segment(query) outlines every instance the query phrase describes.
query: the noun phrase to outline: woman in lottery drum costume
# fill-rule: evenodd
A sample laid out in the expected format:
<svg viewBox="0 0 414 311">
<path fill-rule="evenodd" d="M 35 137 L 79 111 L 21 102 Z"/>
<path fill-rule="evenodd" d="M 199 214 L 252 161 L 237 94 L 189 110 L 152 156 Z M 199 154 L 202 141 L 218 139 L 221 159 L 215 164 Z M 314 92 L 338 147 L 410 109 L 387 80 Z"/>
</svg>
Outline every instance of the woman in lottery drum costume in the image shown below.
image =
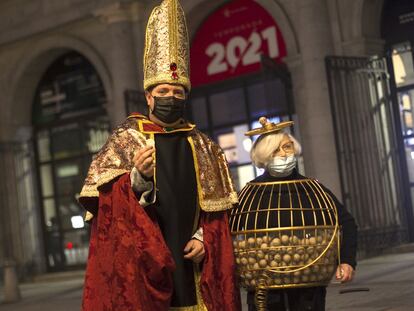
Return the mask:
<svg viewBox="0 0 414 311">
<path fill-rule="evenodd" d="M 356 264 L 356 251 L 357 229 L 354 219 L 331 192 L 316 180 L 300 175 L 296 169 L 297 157 L 301 151 L 301 146 L 294 137 L 283 130 L 294 123 L 290 121 L 277 124 L 268 122 L 266 118 L 260 118 L 261 127 L 245 134 L 249 136 L 260 135 L 252 147 L 251 156 L 254 165 L 265 170 L 263 174 L 247 184 L 239 194 L 239 207 L 231 212 L 230 224 L 233 237 L 233 242 L 241 285 L 247 289 L 249 310 L 325 310 L 326 287 L 335 273 L 338 280 L 345 282 L 351 281 Z"/>
</svg>

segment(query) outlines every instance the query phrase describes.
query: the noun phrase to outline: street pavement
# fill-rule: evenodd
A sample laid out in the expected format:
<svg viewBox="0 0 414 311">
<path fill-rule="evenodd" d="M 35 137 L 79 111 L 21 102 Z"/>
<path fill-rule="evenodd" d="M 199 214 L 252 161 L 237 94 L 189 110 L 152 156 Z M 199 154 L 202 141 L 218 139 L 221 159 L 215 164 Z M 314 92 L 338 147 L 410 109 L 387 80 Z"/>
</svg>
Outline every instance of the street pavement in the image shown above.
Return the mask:
<svg viewBox="0 0 414 311">
<path fill-rule="evenodd" d="M 414 311 L 414 252 L 409 253 L 385 255 L 361 261 L 358 265 L 355 281 L 346 285 L 332 284 L 328 287 L 327 304 L 326 311 Z M 80 310 L 83 278 L 81 273 L 68 275 L 68 279 L 56 278 L 44 278 L 35 283 L 22 284 L 20 287 L 23 299 L 19 302 L 14 304 L 0 304 L 0 311 L 75 311 Z M 370 289 L 368 291 L 340 293 L 341 290 L 359 289 Z M 0 288 L 0 302 L 3 298 L 3 289 Z M 243 302 L 245 302 L 245 294 L 243 293 Z M 248 310 L 244 304 L 243 311 Z"/>
</svg>

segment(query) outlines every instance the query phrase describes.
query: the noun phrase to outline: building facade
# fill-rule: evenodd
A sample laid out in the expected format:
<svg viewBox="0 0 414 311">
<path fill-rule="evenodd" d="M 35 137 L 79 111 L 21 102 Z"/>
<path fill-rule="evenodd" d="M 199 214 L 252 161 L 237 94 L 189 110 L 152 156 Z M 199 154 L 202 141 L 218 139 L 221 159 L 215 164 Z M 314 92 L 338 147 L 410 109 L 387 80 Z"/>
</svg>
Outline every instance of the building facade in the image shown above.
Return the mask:
<svg viewBox="0 0 414 311">
<path fill-rule="evenodd" d="M 356 0 L 181 0 L 187 19 L 191 43 L 192 89 L 189 117 L 222 146 L 230 163 L 236 186 L 240 188 L 259 173 L 250 164 L 248 153 L 251 143 L 242 136 L 244 132 L 256 126 L 258 118 L 263 115 L 276 120 L 294 119 L 294 132 L 304 146 L 299 168 L 308 176 L 316 177 L 342 199 L 357 218 L 364 240 L 361 251 L 368 254 L 368 243 L 378 241 L 378 248 L 414 240 L 410 188 L 414 186 L 412 101 L 413 69 L 411 46 L 414 21 L 414 6 L 408 1 Z M 82 220 L 82 211 L 76 199 L 91 158 L 104 142 L 111 128 L 122 122 L 129 112 L 142 109 L 142 63 L 146 22 L 152 9 L 159 1 L 143 0 L 78 0 L 50 1 L 7 0 L 0 3 L 0 88 L 1 92 L 0 135 L 1 166 L 4 173 L 1 183 L 0 258 L 13 258 L 18 264 L 21 276 L 47 271 L 59 271 L 84 266 L 87 257 L 88 231 Z M 353 112 L 352 103 L 366 108 L 367 120 L 358 119 L 364 112 Z M 388 66 L 372 65 L 374 56 Z M 359 94 L 354 100 L 350 95 Z"/>
</svg>

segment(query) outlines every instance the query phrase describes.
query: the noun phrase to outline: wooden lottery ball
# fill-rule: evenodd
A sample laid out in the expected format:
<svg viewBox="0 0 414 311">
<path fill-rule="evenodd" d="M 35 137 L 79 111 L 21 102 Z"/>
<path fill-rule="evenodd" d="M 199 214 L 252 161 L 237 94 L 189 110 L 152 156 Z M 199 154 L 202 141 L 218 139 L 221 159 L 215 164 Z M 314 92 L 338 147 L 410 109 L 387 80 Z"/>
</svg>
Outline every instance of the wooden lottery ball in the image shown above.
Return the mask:
<svg viewBox="0 0 414 311">
<path fill-rule="evenodd" d="M 271 245 L 272 247 L 276 247 L 281 245 L 281 241 L 280 239 L 276 237 L 277 238 L 275 238 L 271 241 Z"/>
<path fill-rule="evenodd" d="M 295 262 L 299 262 L 301 260 L 301 256 L 300 255 L 296 253 L 296 254 L 293 255 L 293 259 Z"/>
<path fill-rule="evenodd" d="M 286 253 L 292 256 L 294 254 L 294 250 L 293 247 L 289 247 L 287 248 L 286 249 Z"/>
<path fill-rule="evenodd" d="M 288 264 L 290 263 L 292 258 L 291 255 L 287 254 L 286 253 L 283 257 L 283 262 L 287 264 Z"/>
<path fill-rule="evenodd" d="M 274 259 L 276 262 L 281 262 L 282 258 L 283 257 L 279 254 L 275 254 Z"/>
<path fill-rule="evenodd" d="M 255 259 L 257 258 L 251 257 L 248 258 L 248 263 L 251 265 L 255 264 L 257 260 Z"/>
<path fill-rule="evenodd" d="M 248 238 L 247 242 L 250 247 L 254 247 L 254 246 L 256 242 L 255 238 L 251 237 L 249 238 Z"/>
<path fill-rule="evenodd" d="M 256 253 L 257 258 L 259 259 L 263 259 L 265 257 L 265 253 L 261 250 L 258 250 Z"/>
<path fill-rule="evenodd" d="M 294 235 L 293 237 L 292 235 L 289 239 L 291 245 L 298 245 L 300 241 L 298 237 Z"/>
<path fill-rule="evenodd" d="M 259 237 L 257 238 L 256 239 L 256 244 L 259 248 L 263 242 L 263 239 Z"/>
<path fill-rule="evenodd" d="M 299 247 L 296 249 L 296 253 L 300 255 L 303 255 L 305 253 L 305 249 L 303 247 Z"/>
<path fill-rule="evenodd" d="M 262 268 L 268 267 L 267 266 L 267 261 L 265 259 L 261 259 L 259 262 L 259 266 Z"/>
<path fill-rule="evenodd" d="M 268 243 L 267 244 L 271 241 L 271 239 L 268 235 L 264 235 L 266 236 L 262 236 L 264 237 L 262 238 L 264 243 Z"/>
<path fill-rule="evenodd" d="M 240 240 L 238 244 L 239 248 L 244 249 L 246 246 L 246 241 L 244 240 L 241 241 Z"/>
<path fill-rule="evenodd" d="M 287 245 L 289 242 L 289 236 L 287 235 L 282 235 L 281 239 L 281 243 L 284 245 Z"/>
<path fill-rule="evenodd" d="M 273 267 L 277 267 L 278 265 L 279 264 L 275 261 L 273 259 L 270 263 L 270 266 Z"/>
<path fill-rule="evenodd" d="M 302 272 L 303 271 L 296 271 L 292 274 L 296 277 L 297 277 L 301 276 Z"/>
<path fill-rule="evenodd" d="M 240 260 L 241 264 L 243 265 L 247 265 L 248 263 L 248 259 L 244 257 L 243 256 Z"/>
<path fill-rule="evenodd" d="M 268 248 L 268 244 L 266 243 L 262 243 L 260 246 L 261 249 L 267 249 Z"/>
</svg>

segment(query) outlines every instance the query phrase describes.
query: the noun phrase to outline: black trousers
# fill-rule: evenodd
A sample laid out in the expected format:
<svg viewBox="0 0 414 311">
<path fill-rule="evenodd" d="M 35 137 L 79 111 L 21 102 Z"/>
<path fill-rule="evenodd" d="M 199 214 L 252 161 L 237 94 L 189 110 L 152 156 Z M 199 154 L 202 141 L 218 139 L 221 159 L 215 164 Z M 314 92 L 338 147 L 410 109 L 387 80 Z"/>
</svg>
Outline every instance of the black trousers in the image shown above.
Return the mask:
<svg viewBox="0 0 414 311">
<path fill-rule="evenodd" d="M 267 311 L 288 311 L 286 310 L 295 311 L 324 311 L 325 309 L 326 287 L 312 287 L 310 288 L 289 289 L 281 290 L 269 290 L 267 296 Z M 255 292 L 248 292 L 247 298 L 248 308 L 249 311 L 256 311 L 255 300 Z M 285 302 L 285 293 L 287 294 L 288 308 Z"/>
</svg>

